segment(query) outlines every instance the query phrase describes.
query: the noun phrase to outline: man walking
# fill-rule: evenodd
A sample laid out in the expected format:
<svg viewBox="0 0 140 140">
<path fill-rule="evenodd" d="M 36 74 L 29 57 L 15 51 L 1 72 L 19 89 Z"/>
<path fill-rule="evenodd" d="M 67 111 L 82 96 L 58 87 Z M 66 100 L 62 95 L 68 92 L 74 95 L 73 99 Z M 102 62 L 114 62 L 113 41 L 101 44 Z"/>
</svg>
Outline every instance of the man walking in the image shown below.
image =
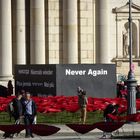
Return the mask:
<svg viewBox="0 0 140 140">
<path fill-rule="evenodd" d="M 8 110 L 10 117 L 13 117 L 15 121 L 15 124 L 20 124 L 21 122 L 22 117 L 23 119 L 23 107 L 21 101 L 22 94 L 19 92 L 16 94 L 16 98 L 15 98 L 10 102 L 8 106 Z M 14 135 L 14 134 L 4 133 L 3 137 L 5 138 L 10 137 L 11 139 Z"/>
<path fill-rule="evenodd" d="M 31 99 L 31 95 L 28 91 L 27 93 L 26 91 L 25 100 L 23 103 L 23 108 L 24 116 L 24 120 L 26 128 L 26 133 L 25 137 L 28 138 L 32 137 L 33 138 L 34 137 L 30 128 L 28 127 L 33 124 L 34 120 L 35 117 L 37 113 L 36 109 L 36 105 L 35 102 Z"/>
</svg>

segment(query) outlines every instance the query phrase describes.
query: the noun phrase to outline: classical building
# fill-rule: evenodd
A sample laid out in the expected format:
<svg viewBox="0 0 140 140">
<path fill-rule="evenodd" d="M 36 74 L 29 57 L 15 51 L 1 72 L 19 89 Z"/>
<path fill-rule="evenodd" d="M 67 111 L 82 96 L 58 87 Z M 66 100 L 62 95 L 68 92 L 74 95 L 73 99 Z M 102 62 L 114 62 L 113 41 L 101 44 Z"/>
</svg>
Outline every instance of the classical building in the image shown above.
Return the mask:
<svg viewBox="0 0 140 140">
<path fill-rule="evenodd" d="M 128 0 L 0 0 L 0 84 L 6 84 L 8 80 L 14 78 L 14 68 L 15 64 L 64 64 L 68 63 L 72 64 L 79 63 L 92 63 L 90 64 L 99 63 L 114 63 L 117 67 L 117 75 L 127 75 L 129 67 L 128 59 L 129 60 L 128 50 L 129 44 L 129 38 L 128 34 L 129 30 L 128 25 Z M 133 49 L 133 55 L 135 74 L 136 78 L 140 83 L 140 0 L 133 0 L 132 8 L 133 22 L 133 35 L 132 39 Z"/>
</svg>

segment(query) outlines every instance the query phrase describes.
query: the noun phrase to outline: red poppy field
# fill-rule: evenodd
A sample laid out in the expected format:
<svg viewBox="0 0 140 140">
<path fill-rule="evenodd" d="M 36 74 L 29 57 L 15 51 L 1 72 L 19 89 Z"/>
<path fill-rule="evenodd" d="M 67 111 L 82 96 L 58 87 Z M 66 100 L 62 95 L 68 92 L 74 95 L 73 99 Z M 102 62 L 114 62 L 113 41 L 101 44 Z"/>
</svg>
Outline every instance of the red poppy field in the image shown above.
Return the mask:
<svg viewBox="0 0 140 140">
<path fill-rule="evenodd" d="M 38 122 L 43 123 L 69 123 L 78 122 L 80 113 L 79 115 L 78 97 L 76 96 L 53 96 L 55 97 L 50 96 L 48 97 L 33 97 L 33 99 L 36 103 L 37 104 L 38 118 Z M 102 113 L 108 104 L 113 103 L 119 104 L 119 108 L 118 110 L 120 114 L 125 114 L 127 109 L 127 102 L 125 99 L 119 98 L 113 98 L 115 99 L 107 98 L 98 98 L 88 97 L 88 102 L 87 109 L 88 113 L 87 116 L 87 123 L 92 123 L 100 121 L 102 121 L 103 118 Z M 7 107 L 9 103 L 14 97 L 15 96 L 10 96 L 7 98 L 0 97 L 0 123 L 3 122 L 3 123 L 9 120 L 7 113 Z M 137 100 L 137 110 L 140 110 L 140 100 Z"/>
</svg>

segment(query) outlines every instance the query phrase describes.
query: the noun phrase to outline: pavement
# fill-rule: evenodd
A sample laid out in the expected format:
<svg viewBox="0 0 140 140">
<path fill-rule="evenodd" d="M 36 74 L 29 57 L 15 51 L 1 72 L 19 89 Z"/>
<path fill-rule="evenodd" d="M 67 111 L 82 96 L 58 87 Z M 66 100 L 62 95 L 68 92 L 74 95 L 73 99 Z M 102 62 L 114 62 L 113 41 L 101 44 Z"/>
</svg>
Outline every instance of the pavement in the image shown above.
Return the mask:
<svg viewBox="0 0 140 140">
<path fill-rule="evenodd" d="M 57 133 L 53 135 L 49 136 L 42 137 L 40 136 L 35 135 L 34 134 L 35 138 L 28 138 L 29 139 L 38 140 L 97 140 L 101 139 L 103 132 L 97 129 L 95 129 L 86 134 L 83 135 L 76 132 L 71 129 L 65 125 L 53 125 L 62 129 Z M 108 138 L 105 139 L 110 140 L 110 139 L 127 140 L 125 139 L 134 140 L 140 140 L 140 124 L 133 123 L 131 124 L 126 124 L 121 128 L 117 131 L 113 132 L 113 136 L 114 137 L 110 138 L 110 134 L 107 135 Z M 13 138 L 13 139 L 18 140 L 27 140 L 28 139 L 24 138 L 25 134 L 25 131 L 22 131 L 18 136 Z M 5 139 L 2 137 L 3 133 L 4 132 L 0 131 L 0 139 Z M 7 140 L 12 140 L 9 138 L 7 138 Z"/>
</svg>

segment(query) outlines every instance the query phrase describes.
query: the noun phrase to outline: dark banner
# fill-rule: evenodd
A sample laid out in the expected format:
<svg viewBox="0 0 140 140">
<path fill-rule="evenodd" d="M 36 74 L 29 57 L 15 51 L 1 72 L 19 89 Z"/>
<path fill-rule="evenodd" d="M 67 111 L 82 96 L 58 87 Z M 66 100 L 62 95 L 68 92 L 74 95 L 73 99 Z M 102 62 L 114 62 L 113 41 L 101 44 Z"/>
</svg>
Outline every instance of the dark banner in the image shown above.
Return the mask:
<svg viewBox="0 0 140 140">
<path fill-rule="evenodd" d="M 56 65 L 17 65 L 15 71 L 15 81 L 16 91 L 21 90 L 19 89 L 24 89 L 31 92 L 34 95 L 40 96 L 57 95 L 65 95 L 72 96 L 77 94 L 76 92 L 78 85 L 82 88 L 87 91 L 87 95 L 89 96 L 96 97 L 115 97 L 116 95 L 116 66 L 113 64 L 71 64 L 63 65 L 60 64 Z"/>
<path fill-rule="evenodd" d="M 16 92 L 22 89 L 26 89 L 25 90 L 30 92 L 35 96 L 46 96 L 51 95 L 55 96 L 56 94 L 56 65 L 16 65 L 15 70 L 15 88 Z"/>
</svg>

